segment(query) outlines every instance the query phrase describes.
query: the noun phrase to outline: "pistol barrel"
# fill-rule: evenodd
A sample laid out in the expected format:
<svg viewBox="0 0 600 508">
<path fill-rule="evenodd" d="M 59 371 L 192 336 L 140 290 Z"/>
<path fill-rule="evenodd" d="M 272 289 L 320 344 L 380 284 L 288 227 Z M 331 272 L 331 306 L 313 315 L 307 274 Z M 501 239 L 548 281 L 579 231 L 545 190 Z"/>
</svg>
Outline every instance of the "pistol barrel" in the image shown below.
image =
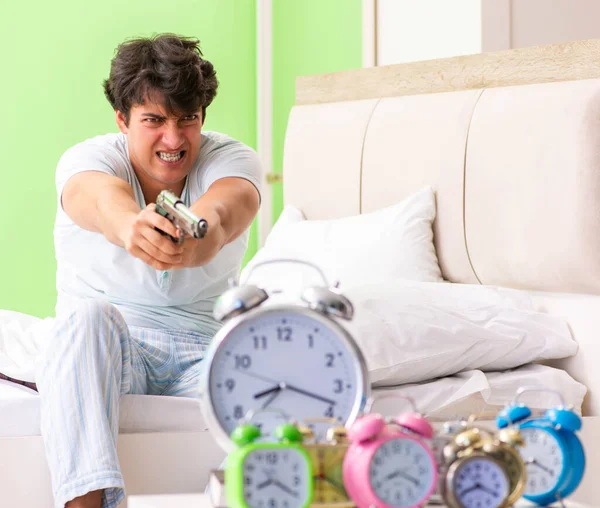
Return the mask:
<svg viewBox="0 0 600 508">
<path fill-rule="evenodd" d="M 206 220 L 199 218 L 173 193 L 165 189 L 158 195 L 156 204 L 159 213 L 163 215 L 186 233 L 195 238 L 203 238 L 206 234 L 208 226 Z"/>
</svg>

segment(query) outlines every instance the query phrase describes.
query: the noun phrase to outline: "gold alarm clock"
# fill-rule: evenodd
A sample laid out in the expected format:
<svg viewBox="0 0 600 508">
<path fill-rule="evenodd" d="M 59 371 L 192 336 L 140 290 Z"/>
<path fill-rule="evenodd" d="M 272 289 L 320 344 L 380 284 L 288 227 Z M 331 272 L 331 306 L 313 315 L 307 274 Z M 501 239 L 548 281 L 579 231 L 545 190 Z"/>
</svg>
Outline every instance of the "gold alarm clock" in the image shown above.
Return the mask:
<svg viewBox="0 0 600 508">
<path fill-rule="evenodd" d="M 517 429 L 503 429 L 507 431 L 494 433 L 474 426 L 474 422 L 479 415 L 475 415 L 470 418 L 466 429 L 456 434 L 442 450 L 442 459 L 444 466 L 444 475 L 441 484 L 442 495 L 449 508 L 475 508 L 479 506 L 485 506 L 489 508 L 506 508 L 513 505 L 523 494 L 526 484 L 526 467 L 516 448 L 523 445 L 523 439 Z"/>
<path fill-rule="evenodd" d="M 354 504 L 347 493 L 343 483 L 342 470 L 343 463 L 349 444 L 346 434 L 346 428 L 338 424 L 335 419 L 318 418 L 304 420 L 305 425 L 300 425 L 299 428 L 304 437 L 303 442 L 303 447 L 311 458 L 313 471 L 313 494 L 311 507 L 318 508 L 353 508 Z M 328 422 L 332 425 L 326 432 L 326 439 L 317 441 L 309 422 L 316 423 Z"/>
</svg>

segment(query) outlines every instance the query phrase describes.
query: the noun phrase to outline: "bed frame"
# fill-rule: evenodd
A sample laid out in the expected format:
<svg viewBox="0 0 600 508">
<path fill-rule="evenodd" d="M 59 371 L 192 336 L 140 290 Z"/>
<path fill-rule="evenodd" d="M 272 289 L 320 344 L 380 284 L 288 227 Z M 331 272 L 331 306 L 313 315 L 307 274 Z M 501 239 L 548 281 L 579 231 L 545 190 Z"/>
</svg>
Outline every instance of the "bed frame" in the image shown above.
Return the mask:
<svg viewBox="0 0 600 508">
<path fill-rule="evenodd" d="M 529 291 L 540 308 L 567 318 L 580 349 L 575 357 L 555 363 L 589 388 L 583 410 L 587 416 L 600 415 L 600 342 L 596 337 L 600 319 L 600 39 L 298 78 L 295 105 L 290 115 L 284 154 L 284 201 L 301 209 L 308 219 L 334 218 L 368 212 L 397 202 L 425 185 L 434 186 L 438 210 L 434 231 L 437 252 L 444 277 L 454 283 L 500 285 Z M 180 493 L 203 491 L 209 470 L 224 457 L 200 420 L 197 432 L 166 432 L 120 435 L 118 446 L 128 494 Z M 52 507 L 48 472 L 40 436 L 0 439 L 0 505 L 45 508 Z M 599 418 L 589 418 L 584 425 L 590 470 L 600 472 L 600 445 L 590 435 L 600 427 Z M 594 502 L 590 473 L 574 499 Z"/>
<path fill-rule="evenodd" d="M 436 250 L 444 278 L 453 283 L 495 285 L 529 291 L 538 307 L 566 318 L 580 349 L 575 357 L 555 363 L 589 388 L 583 410 L 585 415 L 600 415 L 600 341 L 597 336 L 600 324 L 600 39 L 444 59 L 298 78 L 296 102 L 289 119 L 284 156 L 284 202 L 302 209 L 307 219 L 328 219 L 372 211 L 396 203 L 428 184 L 436 191 L 437 213 L 434 229 Z"/>
</svg>

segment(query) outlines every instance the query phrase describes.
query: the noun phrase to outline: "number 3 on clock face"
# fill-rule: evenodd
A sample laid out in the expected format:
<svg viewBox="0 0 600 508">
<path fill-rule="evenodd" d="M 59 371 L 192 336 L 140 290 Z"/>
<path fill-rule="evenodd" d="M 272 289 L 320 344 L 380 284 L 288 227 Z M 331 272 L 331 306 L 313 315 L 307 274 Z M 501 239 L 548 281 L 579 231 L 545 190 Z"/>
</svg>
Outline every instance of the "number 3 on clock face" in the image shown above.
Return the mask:
<svg viewBox="0 0 600 508">
<path fill-rule="evenodd" d="M 358 415 L 369 392 L 366 367 L 363 356 L 350 335 L 335 321 L 313 310 L 298 306 L 288 305 L 255 309 L 231 320 L 219 331 L 206 357 L 207 365 L 201 387 L 204 400 L 203 408 L 208 424 L 219 442 L 226 450 L 230 449 L 229 436 L 241 418 L 251 411 L 276 407 L 292 418 L 299 420 L 318 417 L 334 418 L 341 424 L 351 423 Z M 262 435 L 268 435 L 276 425 L 282 423 L 282 416 L 274 413 L 262 413 L 255 421 L 262 426 Z M 324 423 L 315 425 L 314 434 L 319 438 L 332 423 Z"/>
</svg>

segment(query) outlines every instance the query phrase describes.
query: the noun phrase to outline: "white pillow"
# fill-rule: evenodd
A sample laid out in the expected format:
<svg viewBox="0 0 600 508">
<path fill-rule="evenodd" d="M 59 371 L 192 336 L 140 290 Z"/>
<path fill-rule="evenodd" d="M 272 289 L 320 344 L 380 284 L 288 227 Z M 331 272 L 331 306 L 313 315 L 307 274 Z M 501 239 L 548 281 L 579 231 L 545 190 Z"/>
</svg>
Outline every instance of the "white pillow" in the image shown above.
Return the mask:
<svg viewBox="0 0 600 508">
<path fill-rule="evenodd" d="M 377 386 L 388 386 L 425 381 L 470 370 L 495 371 L 510 369 L 541 360 L 562 358 L 574 355 L 578 348 L 565 322 L 557 317 L 534 310 L 530 300 L 517 290 L 472 285 L 429 283 L 401 280 L 347 288 L 343 293 L 354 304 L 355 316 L 351 322 L 340 321 L 356 340 L 365 357 L 372 382 Z"/>
<path fill-rule="evenodd" d="M 286 206 L 267 239 L 264 247 L 254 257 L 242 272 L 241 281 L 250 282 L 258 280 L 265 289 L 298 289 L 311 283 L 322 283 L 314 271 L 288 265 L 273 265 L 255 270 L 251 279 L 247 279 L 251 270 L 258 262 L 283 258 L 294 258 L 314 263 L 324 272 L 330 285 L 339 282 L 341 288 L 392 279 L 404 279 L 426 281 L 443 281 L 434 246 L 432 225 L 436 213 L 434 192 L 430 187 L 426 187 L 395 205 L 369 213 L 337 219 L 325 220 L 306 220 L 296 207 Z M 280 287 L 285 280 L 287 288 Z"/>
</svg>

